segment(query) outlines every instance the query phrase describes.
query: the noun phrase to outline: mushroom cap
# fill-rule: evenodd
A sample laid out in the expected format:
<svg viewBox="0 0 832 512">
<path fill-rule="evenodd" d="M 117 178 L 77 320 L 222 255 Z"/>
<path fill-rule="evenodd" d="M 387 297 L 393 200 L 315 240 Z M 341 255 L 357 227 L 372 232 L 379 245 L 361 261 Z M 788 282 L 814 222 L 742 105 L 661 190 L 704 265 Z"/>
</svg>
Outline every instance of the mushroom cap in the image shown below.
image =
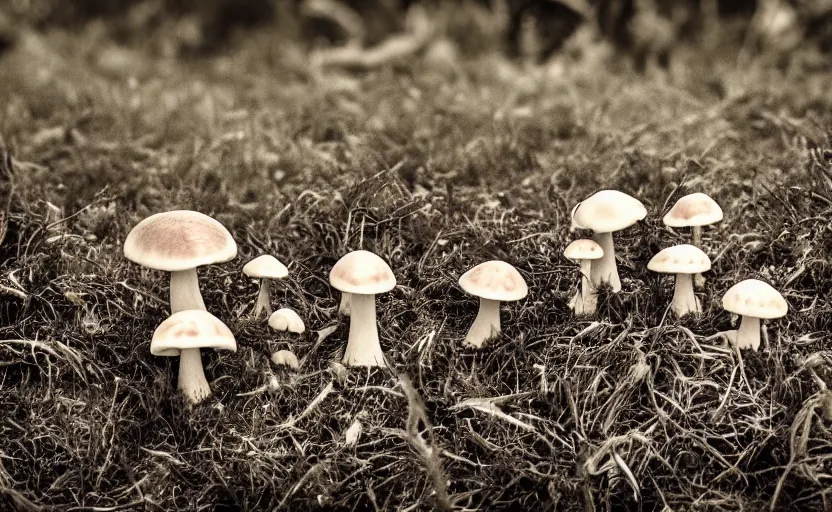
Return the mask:
<svg viewBox="0 0 832 512">
<path fill-rule="evenodd" d="M 388 264 L 381 258 L 375 254 L 365 250 L 358 250 L 349 253 L 341 258 L 333 267 L 329 274 L 330 284 L 340 291 L 349 293 L 373 295 L 390 291 L 397 285 L 396 280 Z"/>
<path fill-rule="evenodd" d="M 767 283 L 754 279 L 747 279 L 736 284 L 729 289 L 723 297 L 722 303 L 725 310 L 739 315 L 765 319 L 781 318 L 788 313 L 788 304 L 779 292 Z"/>
<path fill-rule="evenodd" d="M 237 245 L 228 230 L 216 220 L 199 212 L 184 210 L 178 210 L 154 214 L 138 223 L 130 232 L 124 242 L 124 254 L 126 258 L 145 267 L 170 272 L 192 269 L 202 265 L 224 262 L 234 258 L 237 253 Z"/>
<path fill-rule="evenodd" d="M 579 239 L 571 242 L 565 249 L 563 254 L 567 259 L 574 260 L 593 260 L 602 258 L 604 254 L 602 247 L 595 241 L 588 239 Z"/>
<path fill-rule="evenodd" d="M 262 255 L 246 263 L 242 270 L 245 275 L 255 278 L 282 279 L 288 276 L 288 271 L 287 267 L 274 257 L 270 255 Z"/>
<path fill-rule="evenodd" d="M 682 244 L 670 247 L 664 249 L 655 255 L 648 263 L 648 269 L 655 272 L 673 274 L 695 274 L 707 271 L 711 269 L 711 262 L 708 256 L 700 249 L 695 246 L 688 244 Z"/>
<path fill-rule="evenodd" d="M 151 355 L 172 357 L 179 356 L 181 351 L 189 349 L 211 348 L 236 352 L 237 348 L 236 341 L 230 329 L 218 318 L 204 310 L 185 310 L 173 314 L 159 325 L 153 335 L 150 348 Z"/>
<path fill-rule="evenodd" d="M 574 226 L 590 229 L 597 233 L 608 233 L 624 229 L 645 218 L 647 214 L 645 206 L 637 199 L 620 191 L 612 190 L 601 190 L 580 203 L 573 211 L 572 222 Z"/>
<path fill-rule="evenodd" d="M 723 212 L 720 206 L 709 196 L 701 192 L 697 192 L 685 196 L 679 199 L 670 210 L 663 218 L 664 224 L 670 227 L 688 227 L 709 225 L 723 220 Z"/>
<path fill-rule="evenodd" d="M 305 325 L 300 316 L 293 310 L 289 308 L 281 308 L 273 313 L 268 320 L 268 324 L 272 329 L 280 331 L 286 331 L 296 333 L 301 333 L 305 332 Z"/>
<path fill-rule="evenodd" d="M 493 260 L 479 264 L 466 272 L 459 278 L 459 284 L 463 290 L 469 294 L 486 299 L 500 301 L 515 301 L 524 298 L 528 292 L 528 287 L 522 276 L 512 265 L 500 260 Z"/>
</svg>

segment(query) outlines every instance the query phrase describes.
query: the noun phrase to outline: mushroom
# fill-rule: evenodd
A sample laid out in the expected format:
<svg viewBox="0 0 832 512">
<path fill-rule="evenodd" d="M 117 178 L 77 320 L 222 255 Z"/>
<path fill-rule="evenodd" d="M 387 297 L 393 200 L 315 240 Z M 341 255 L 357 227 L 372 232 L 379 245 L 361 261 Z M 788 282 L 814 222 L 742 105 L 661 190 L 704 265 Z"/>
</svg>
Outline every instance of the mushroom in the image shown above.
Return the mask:
<svg viewBox="0 0 832 512">
<path fill-rule="evenodd" d="M 155 214 L 139 222 L 130 232 L 124 242 L 124 254 L 126 258 L 147 268 L 171 272 L 170 281 L 170 305 L 172 313 L 188 310 L 205 310 L 205 304 L 200 293 L 196 268 L 200 266 L 228 261 L 235 257 L 237 253 L 236 243 L 226 228 L 216 220 L 199 212 L 184 210 L 179 210 Z"/>
<path fill-rule="evenodd" d="M 173 314 L 159 325 L 153 335 L 150 347 L 151 354 L 157 356 L 180 357 L 178 388 L 192 404 L 196 404 L 211 395 L 211 389 L 204 374 L 200 351 L 201 348 L 211 348 L 236 352 L 237 348 L 235 339 L 229 328 L 220 320 L 205 310 L 184 310 Z"/>
<path fill-rule="evenodd" d="M 292 352 L 288 350 L 280 350 L 272 354 L 271 360 L 275 365 L 282 366 L 286 366 L 296 371 L 299 369 L 299 361 L 296 355 Z"/>
<path fill-rule="evenodd" d="M 273 313 L 268 320 L 268 324 L 272 329 L 280 331 L 286 331 L 299 334 L 305 332 L 305 326 L 299 315 L 293 310 L 289 308 L 281 308 Z"/>
<path fill-rule="evenodd" d="M 636 199 L 622 192 L 614 190 L 601 190 L 580 203 L 577 207 L 573 209 L 572 220 L 573 226 L 592 230 L 596 233 L 593 238 L 601 247 L 604 253 L 602 257 L 591 266 L 591 283 L 597 287 L 603 282 L 609 282 L 614 292 L 621 291 L 621 284 L 617 268 L 612 233 L 626 228 L 645 218 L 647 213 L 643 204 Z"/>
<path fill-rule="evenodd" d="M 345 316 L 349 316 L 351 311 L 350 302 L 350 294 L 342 291 L 339 307 L 338 314 Z"/>
<path fill-rule="evenodd" d="M 722 301 L 725 310 L 741 316 L 741 322 L 738 330 L 725 333 L 729 339 L 740 349 L 752 348 L 756 353 L 760 344 L 760 320 L 780 318 L 786 315 L 788 311 L 788 304 L 779 292 L 767 283 L 754 279 L 747 279 L 732 286 L 725 294 Z"/>
<path fill-rule="evenodd" d="M 282 279 L 289 275 L 287 267 L 271 255 L 262 255 L 247 263 L 242 270 L 245 275 L 254 278 L 260 278 L 260 287 L 253 315 L 255 319 L 260 317 L 261 313 L 265 312 L 266 317 L 272 314 L 272 310 L 270 300 L 270 279 Z"/>
<path fill-rule="evenodd" d="M 527 284 L 518 271 L 511 265 L 505 262 L 497 260 L 491 260 L 480 264 L 469 270 L 460 277 L 459 284 L 464 291 L 480 298 L 480 305 L 477 317 L 468 332 L 465 339 L 466 343 L 478 348 L 482 347 L 484 342 L 500 334 L 501 330 L 500 311 L 500 301 L 516 301 L 525 297 L 528 292 Z"/>
<path fill-rule="evenodd" d="M 359 250 L 347 254 L 334 265 L 329 276 L 331 285 L 342 292 L 350 294 L 350 328 L 348 341 L 342 362 L 348 366 L 387 366 L 380 346 L 377 329 L 375 295 L 392 290 L 396 284 L 396 280 L 388 264 L 378 256 L 366 250 Z"/>
<path fill-rule="evenodd" d="M 581 290 L 579 290 L 570 302 L 570 308 L 574 309 L 575 314 L 594 314 L 597 302 L 597 296 L 590 284 L 590 277 L 592 261 L 602 258 L 604 253 L 600 245 L 593 240 L 583 239 L 572 241 L 564 251 L 564 256 L 568 259 L 579 263 L 580 265 L 582 280 Z"/>
<path fill-rule="evenodd" d="M 672 307 L 677 316 L 681 317 L 688 313 L 702 313 L 701 305 L 694 293 L 692 277 L 696 273 L 708 271 L 711 267 L 711 262 L 708 256 L 697 247 L 687 244 L 682 244 L 664 249 L 655 255 L 648 263 L 648 269 L 655 272 L 672 274 L 676 274 L 675 288 L 672 303 Z"/>
<path fill-rule="evenodd" d="M 709 225 L 719 222 L 723 219 L 723 212 L 719 205 L 710 197 L 703 193 L 698 192 L 684 196 L 677 201 L 671 209 L 663 218 L 663 223 L 669 227 L 692 227 L 692 244 L 698 248 L 702 248 L 701 238 L 702 226 Z M 701 287 L 704 283 L 704 278 L 698 273 L 695 278 L 696 285 Z"/>
</svg>

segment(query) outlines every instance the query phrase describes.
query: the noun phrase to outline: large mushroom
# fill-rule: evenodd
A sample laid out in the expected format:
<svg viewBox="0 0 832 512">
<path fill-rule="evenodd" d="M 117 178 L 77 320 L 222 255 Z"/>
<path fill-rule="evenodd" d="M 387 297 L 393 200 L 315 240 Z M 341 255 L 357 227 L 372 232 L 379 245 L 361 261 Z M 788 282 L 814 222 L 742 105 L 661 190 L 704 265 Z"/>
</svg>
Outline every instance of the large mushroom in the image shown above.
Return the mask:
<svg viewBox="0 0 832 512">
<path fill-rule="evenodd" d="M 593 288 L 590 283 L 590 278 L 592 262 L 603 257 L 604 252 L 600 245 L 593 240 L 583 239 L 572 241 L 565 249 L 564 256 L 568 259 L 579 263 L 582 277 L 581 289 L 576 294 L 570 302 L 569 306 L 573 309 L 576 315 L 585 314 L 591 315 L 595 312 L 597 303 L 597 296 Z"/>
<path fill-rule="evenodd" d="M 752 348 L 756 353 L 760 344 L 760 320 L 780 318 L 786 315 L 788 311 L 788 304 L 779 292 L 770 285 L 762 281 L 754 279 L 747 279 L 736 284 L 729 289 L 723 297 L 723 308 L 742 317 L 740 325 L 738 330 L 725 333 L 729 339 L 740 349 Z"/>
<path fill-rule="evenodd" d="M 180 357 L 178 388 L 192 404 L 196 404 L 211 395 L 211 389 L 204 374 L 200 351 L 201 348 L 212 348 L 216 350 L 229 350 L 233 352 L 237 350 L 236 341 L 232 333 L 222 321 L 204 310 L 185 310 L 173 314 L 159 325 L 153 335 L 150 347 L 150 353 L 157 356 Z"/>
<path fill-rule="evenodd" d="M 205 305 L 200 292 L 196 267 L 228 261 L 235 257 L 237 253 L 236 243 L 226 228 L 216 220 L 199 212 L 184 210 L 179 210 L 155 214 L 139 222 L 130 232 L 124 242 L 124 254 L 126 258 L 147 268 L 170 272 L 170 305 L 172 313 L 187 310 L 206 310 Z"/>
<path fill-rule="evenodd" d="M 267 318 L 272 314 L 272 309 L 270 299 L 270 280 L 275 279 L 282 279 L 289 275 L 287 267 L 274 257 L 270 255 L 262 255 L 247 263 L 242 270 L 245 275 L 249 277 L 260 279 L 260 287 L 253 315 L 255 319 L 259 318 L 264 312 Z"/>
<path fill-rule="evenodd" d="M 692 275 L 710 270 L 711 262 L 708 256 L 697 247 L 687 244 L 683 244 L 664 249 L 655 255 L 648 263 L 648 269 L 655 272 L 671 274 L 676 274 L 675 288 L 672 303 L 672 307 L 677 316 L 680 317 L 688 313 L 701 313 L 702 309 L 699 301 L 694 292 Z"/>
<path fill-rule="evenodd" d="M 723 212 L 720 206 L 710 197 L 703 193 L 698 192 L 684 196 L 677 201 L 671 209 L 663 218 L 663 223 L 669 227 L 677 228 L 682 227 L 692 227 L 692 245 L 702 249 L 701 235 L 703 226 L 709 225 L 719 222 L 723 219 Z M 695 278 L 696 286 L 702 286 L 705 279 L 698 273 Z"/>
<path fill-rule="evenodd" d="M 483 343 L 501 333 L 500 306 L 501 301 L 516 301 L 525 297 L 528 292 L 527 284 L 515 267 L 503 261 L 493 260 L 479 264 L 466 272 L 459 278 L 459 284 L 462 289 L 469 294 L 480 298 L 480 304 L 478 313 L 465 338 L 466 343 L 477 348 L 482 347 Z"/>
<path fill-rule="evenodd" d="M 601 190 L 580 203 L 573 211 L 572 220 L 574 227 L 589 229 L 595 232 L 593 238 L 603 249 L 603 256 L 592 264 L 591 273 L 591 281 L 594 286 L 598 286 L 603 282 L 608 282 L 615 293 L 621 290 L 621 284 L 615 259 L 615 253 L 612 233 L 626 228 L 645 218 L 647 213 L 646 209 L 640 201 L 622 192 L 614 190 Z"/>
<path fill-rule="evenodd" d="M 379 341 L 377 326 L 375 295 L 392 290 L 396 285 L 396 280 L 388 264 L 378 256 L 366 250 L 359 250 L 347 254 L 334 265 L 329 276 L 331 285 L 343 293 L 348 293 L 350 297 L 350 328 L 348 341 L 342 362 L 348 366 L 387 366 Z"/>
</svg>

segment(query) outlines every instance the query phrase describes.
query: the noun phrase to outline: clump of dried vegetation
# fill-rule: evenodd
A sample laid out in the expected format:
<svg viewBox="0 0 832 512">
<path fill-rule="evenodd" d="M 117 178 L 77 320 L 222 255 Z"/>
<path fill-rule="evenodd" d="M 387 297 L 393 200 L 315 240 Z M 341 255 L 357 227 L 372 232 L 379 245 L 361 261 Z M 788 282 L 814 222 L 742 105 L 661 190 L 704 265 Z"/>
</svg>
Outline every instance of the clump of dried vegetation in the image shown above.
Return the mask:
<svg viewBox="0 0 832 512">
<path fill-rule="evenodd" d="M 147 58 L 141 51 L 112 45 L 90 32 L 28 37 L 0 61 L 0 126 L 15 184 L 0 256 L 0 508 L 27 510 L 518 509 L 597 510 L 642 507 L 646 510 L 818 510 L 830 508 L 829 483 L 832 476 L 832 354 L 829 350 L 832 231 L 832 99 L 828 94 L 830 69 L 796 57 L 786 71 L 681 52 L 668 74 L 647 77 L 569 61 L 552 67 L 522 69 L 488 53 L 438 68 L 422 57 L 362 74 L 310 73 L 290 44 L 259 33 L 227 55 L 194 61 Z M 237 260 L 199 269 L 205 305 L 237 335 L 238 352 L 202 355 L 215 397 L 190 410 L 175 392 L 176 361 L 149 355 L 150 335 L 168 313 L 166 277 L 125 261 L 121 246 L 130 227 L 151 213 L 181 208 L 203 211 L 226 225 L 240 246 Z M 618 189 L 642 200 L 650 215 L 615 239 L 624 291 L 600 294 L 596 320 L 576 320 L 566 307 L 580 281 L 561 251 L 571 239 L 569 210 L 600 187 Z M 326 274 L 342 254 L 364 247 L 389 261 L 400 286 L 377 298 L 380 338 L 391 369 L 346 369 L 338 363 L 349 332 Z M 704 316 L 676 320 L 668 310 L 673 284 L 645 267 L 660 248 L 689 241 L 689 233 L 667 229 L 660 217 L 678 197 L 693 191 L 707 192 L 723 206 L 725 221 L 705 231 L 704 244 L 714 263 L 701 297 Z M 461 345 L 478 303 L 455 284 L 462 271 L 491 258 L 515 265 L 529 285 L 528 298 L 503 308 L 504 332 L 482 351 Z M 719 299 L 732 284 L 750 276 L 765 279 L 791 304 L 788 317 L 768 324 L 762 351 L 737 353 L 713 335 L 733 326 Z M 241 273 L 243 263 L 266 252 L 278 256 L 291 270 L 272 300 L 299 313 L 308 327 L 303 335 L 278 333 L 250 319 L 258 284 Z M 289 348 L 301 359 L 298 373 L 269 363 L 271 353 Z M 0 207 L 13 188 L 2 173 Z"/>
</svg>

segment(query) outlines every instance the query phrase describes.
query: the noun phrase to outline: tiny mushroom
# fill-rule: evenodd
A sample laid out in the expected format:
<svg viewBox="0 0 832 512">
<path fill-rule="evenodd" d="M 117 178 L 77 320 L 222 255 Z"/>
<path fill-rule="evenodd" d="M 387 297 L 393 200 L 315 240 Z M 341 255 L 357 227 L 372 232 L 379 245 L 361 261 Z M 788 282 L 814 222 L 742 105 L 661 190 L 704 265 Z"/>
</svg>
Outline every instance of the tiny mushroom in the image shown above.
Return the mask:
<svg viewBox="0 0 832 512">
<path fill-rule="evenodd" d="M 580 289 L 570 302 L 570 306 L 576 314 L 594 314 L 597 302 L 597 297 L 590 283 L 590 277 L 592 261 L 603 257 L 603 249 L 595 241 L 586 239 L 581 239 L 571 242 L 564 251 L 564 256 L 568 259 L 579 263 L 582 277 L 581 291 Z"/>
<path fill-rule="evenodd" d="M 702 309 L 699 301 L 694 292 L 692 275 L 710 270 L 711 262 L 708 256 L 697 247 L 687 244 L 682 244 L 664 249 L 655 255 L 648 263 L 648 269 L 659 273 L 676 274 L 675 289 L 672 301 L 672 307 L 677 316 L 680 317 L 688 313 L 701 313 Z"/>
<path fill-rule="evenodd" d="M 671 209 L 663 218 L 663 223 L 669 227 L 692 227 L 692 244 L 697 247 L 702 248 L 701 238 L 702 226 L 709 225 L 719 222 L 723 219 L 723 212 L 720 206 L 710 197 L 703 193 L 698 192 L 684 196 L 677 201 Z M 697 273 L 695 284 L 701 287 L 704 283 L 704 278 Z"/>
<path fill-rule="evenodd" d="M 236 352 L 237 348 L 235 338 L 227 326 L 213 315 L 203 310 L 185 310 L 173 314 L 159 325 L 153 335 L 150 347 L 151 354 L 157 356 L 180 357 L 178 387 L 191 403 L 198 403 L 212 394 L 204 373 L 200 352 L 200 348 L 211 348 Z"/>
<path fill-rule="evenodd" d="M 378 256 L 366 250 L 359 250 L 347 254 L 334 265 L 329 276 L 331 285 L 343 293 L 350 293 L 350 328 L 348 341 L 342 362 L 348 366 L 387 366 L 379 341 L 377 326 L 375 295 L 392 290 L 396 285 L 396 279 L 388 264 Z"/>
<path fill-rule="evenodd" d="M 130 232 L 125 240 L 123 250 L 126 258 L 148 268 L 170 272 L 170 305 L 172 313 L 187 310 L 206 310 L 199 288 L 196 267 L 203 265 L 225 262 L 235 257 L 237 253 L 236 243 L 226 228 L 213 218 L 198 212 L 185 210 L 179 210 L 155 214 L 139 222 Z"/>
<path fill-rule="evenodd" d="M 299 361 L 296 355 L 292 352 L 288 350 L 280 350 L 272 354 L 271 360 L 275 365 L 282 366 L 286 366 L 296 371 L 299 369 Z"/>
<path fill-rule="evenodd" d="M 254 278 L 260 279 L 260 287 L 253 314 L 254 318 L 259 318 L 264 313 L 267 318 L 272 312 L 270 300 L 270 279 L 282 279 L 289 275 L 287 267 L 271 255 L 262 255 L 247 263 L 242 270 L 245 275 Z"/>
<path fill-rule="evenodd" d="M 729 339 L 734 342 L 739 349 L 751 348 L 756 352 L 760 344 L 760 320 L 780 318 L 786 315 L 788 311 L 788 304 L 779 292 L 770 285 L 762 281 L 754 279 L 747 279 L 736 284 L 727 291 L 723 297 L 723 308 L 742 317 L 739 330 L 727 333 Z"/>
<path fill-rule="evenodd" d="M 466 343 L 478 348 L 482 346 L 484 342 L 496 336 L 501 332 L 500 309 L 500 301 L 516 301 L 525 297 L 528 293 L 528 288 L 526 282 L 517 270 L 511 265 L 505 262 L 497 260 L 492 260 L 480 264 L 469 270 L 460 277 L 459 284 L 462 289 L 469 294 L 480 298 L 480 305 L 477 317 L 468 332 L 465 339 Z"/>
<path fill-rule="evenodd" d="M 304 323 L 298 314 L 293 310 L 289 308 L 281 308 L 273 313 L 268 320 L 268 324 L 272 329 L 280 331 L 286 331 L 299 334 L 305 332 L 305 327 Z"/>
<path fill-rule="evenodd" d="M 589 229 L 595 232 L 593 239 L 602 247 L 604 255 L 597 262 L 593 263 L 591 270 L 591 282 L 596 287 L 603 282 L 608 282 L 615 293 L 621 290 L 621 284 L 615 259 L 615 253 L 612 233 L 626 228 L 645 218 L 647 213 L 646 209 L 640 201 L 622 192 L 614 190 L 600 190 L 585 200 L 573 209 L 572 218 L 573 226 L 585 229 Z"/>
</svg>

